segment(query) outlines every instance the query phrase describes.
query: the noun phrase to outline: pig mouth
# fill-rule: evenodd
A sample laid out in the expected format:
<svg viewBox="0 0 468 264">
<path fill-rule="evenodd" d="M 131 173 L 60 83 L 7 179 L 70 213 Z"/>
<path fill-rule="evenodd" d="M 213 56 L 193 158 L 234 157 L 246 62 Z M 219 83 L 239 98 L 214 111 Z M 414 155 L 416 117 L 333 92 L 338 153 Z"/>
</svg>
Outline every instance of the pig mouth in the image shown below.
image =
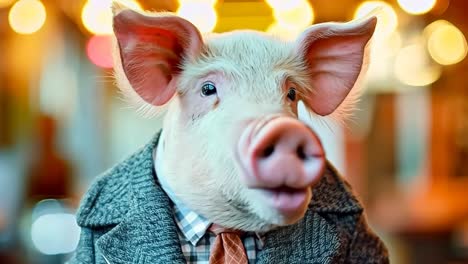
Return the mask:
<svg viewBox="0 0 468 264">
<path fill-rule="evenodd" d="M 279 186 L 281 187 L 269 188 L 263 188 L 257 189 L 265 199 L 272 208 L 274 208 L 281 213 L 286 215 L 293 214 L 304 208 L 305 205 L 309 203 L 308 199 L 310 198 L 310 188 L 294 188 L 287 186 Z"/>
<path fill-rule="evenodd" d="M 283 185 L 284 186 L 281 186 L 273 188 L 266 188 L 264 189 L 268 190 L 272 192 L 279 193 L 286 193 L 291 194 L 303 191 L 307 189 L 308 188 L 295 188 Z"/>
</svg>

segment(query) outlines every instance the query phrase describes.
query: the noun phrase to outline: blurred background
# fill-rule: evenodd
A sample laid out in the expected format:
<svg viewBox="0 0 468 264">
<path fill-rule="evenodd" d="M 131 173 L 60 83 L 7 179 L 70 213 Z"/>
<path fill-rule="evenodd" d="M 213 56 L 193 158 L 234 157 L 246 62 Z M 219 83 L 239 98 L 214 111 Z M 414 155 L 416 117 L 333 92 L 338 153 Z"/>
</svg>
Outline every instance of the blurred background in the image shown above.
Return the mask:
<svg viewBox="0 0 468 264">
<path fill-rule="evenodd" d="M 344 126 L 335 125 L 321 126 L 307 119 L 322 137 L 329 158 L 351 183 L 365 205 L 369 222 L 389 247 L 392 263 L 468 263 L 468 69 L 466 36 L 468 32 L 468 0 L 392 0 L 386 1 L 332 0 L 186 0 L 129 0 L 120 2 L 137 9 L 173 11 L 190 20 L 204 32 L 222 32 L 237 29 L 253 29 L 270 32 L 285 38 L 293 38 L 308 25 L 328 21 L 347 21 L 364 15 L 380 6 L 379 21 L 371 56 L 370 72 L 364 86 L 364 93 L 353 119 Z M 144 119 L 125 104 L 113 83 L 110 40 L 111 28 L 110 0 L 0 0 L 0 263 L 64 263 L 76 247 L 80 230 L 76 225 L 74 214 L 81 196 L 96 176 L 150 140 L 161 127 L 161 119 Z"/>
</svg>

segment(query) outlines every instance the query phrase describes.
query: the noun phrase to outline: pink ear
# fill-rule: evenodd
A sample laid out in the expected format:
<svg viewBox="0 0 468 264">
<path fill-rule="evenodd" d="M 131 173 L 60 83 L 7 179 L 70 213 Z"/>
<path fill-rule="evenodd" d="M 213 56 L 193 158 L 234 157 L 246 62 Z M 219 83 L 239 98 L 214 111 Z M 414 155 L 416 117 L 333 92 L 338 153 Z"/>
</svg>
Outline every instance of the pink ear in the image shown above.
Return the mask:
<svg viewBox="0 0 468 264">
<path fill-rule="evenodd" d="M 147 16 L 129 9 L 118 12 L 114 17 L 113 26 L 119 48 L 121 63 L 125 74 L 130 84 L 140 97 L 149 103 L 157 106 L 165 104 L 174 95 L 176 87 L 172 81 L 176 75 L 180 72 L 180 67 L 184 59 L 189 59 L 195 57 L 200 51 L 203 45 L 201 35 L 194 25 L 183 19 L 173 15 L 163 14 L 159 14 L 152 16 Z"/>
<path fill-rule="evenodd" d="M 310 84 L 314 92 L 303 100 L 313 111 L 320 115 L 326 115 L 330 114 L 342 103 L 353 87 L 362 69 L 365 52 L 365 48 L 373 33 L 376 25 L 377 19 L 373 17 L 366 20 L 352 23 L 325 23 L 316 25 L 309 28 L 301 35 L 297 41 L 299 49 L 303 56 L 310 73 Z"/>
</svg>

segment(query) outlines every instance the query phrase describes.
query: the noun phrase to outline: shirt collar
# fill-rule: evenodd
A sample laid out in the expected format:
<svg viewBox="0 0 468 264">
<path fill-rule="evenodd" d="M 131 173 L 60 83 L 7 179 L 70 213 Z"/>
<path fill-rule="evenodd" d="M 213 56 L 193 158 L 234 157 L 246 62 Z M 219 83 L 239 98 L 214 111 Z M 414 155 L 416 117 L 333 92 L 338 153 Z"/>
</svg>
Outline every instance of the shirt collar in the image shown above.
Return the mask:
<svg viewBox="0 0 468 264">
<path fill-rule="evenodd" d="M 161 160 L 162 152 L 164 144 L 163 133 L 161 133 L 160 139 L 160 143 L 155 149 L 153 153 L 154 165 L 157 178 L 160 183 L 162 188 L 173 202 L 173 206 L 176 223 L 179 229 L 186 239 L 194 246 L 196 246 L 200 240 L 206 233 L 212 222 L 188 207 L 180 200 L 169 186 L 162 173 Z M 260 247 L 263 247 L 264 243 L 264 239 L 263 235 L 259 233 L 254 233 L 260 242 Z"/>
</svg>

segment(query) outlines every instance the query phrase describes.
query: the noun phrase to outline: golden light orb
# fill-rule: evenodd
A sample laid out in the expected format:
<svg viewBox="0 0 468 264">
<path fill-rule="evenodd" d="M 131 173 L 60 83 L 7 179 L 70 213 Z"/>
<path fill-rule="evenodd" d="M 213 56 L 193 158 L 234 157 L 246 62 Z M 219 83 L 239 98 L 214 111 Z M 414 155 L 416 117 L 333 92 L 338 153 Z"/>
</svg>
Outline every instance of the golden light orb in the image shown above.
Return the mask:
<svg viewBox="0 0 468 264">
<path fill-rule="evenodd" d="M 466 38 L 463 34 L 458 28 L 451 24 L 447 22 L 439 22 L 436 24 L 431 24 L 427 27 L 431 27 L 425 30 L 426 34 L 431 34 L 428 36 L 427 47 L 428 51 L 432 58 L 438 63 L 442 65 L 450 65 L 455 64 L 461 61 L 466 57 L 468 50 Z"/>
<path fill-rule="evenodd" d="M 271 34 L 286 40 L 293 40 L 297 38 L 298 36 L 302 31 L 301 29 L 294 29 L 289 27 L 285 27 L 285 26 L 276 22 L 275 22 L 270 25 L 266 31 L 267 32 Z"/>
<path fill-rule="evenodd" d="M 281 0 L 266 0 L 266 3 L 271 7 L 276 10 L 280 10 L 281 11 L 293 9 L 298 7 L 302 5 L 306 1 L 302 0 L 291 0 L 287 1 Z"/>
<path fill-rule="evenodd" d="M 98 35 L 105 35 L 113 33 L 112 24 L 112 12 L 111 10 L 112 0 L 89 0 L 84 4 L 81 15 L 83 26 L 91 33 Z M 137 1 L 133 0 L 119 0 L 119 2 L 128 7 L 133 9 L 140 10 L 142 9 L 140 5 Z"/>
<path fill-rule="evenodd" d="M 12 29 L 16 32 L 20 34 L 31 34 L 37 32 L 44 24 L 46 20 L 46 10 L 42 2 L 38 0 L 20 0 L 15 3 L 11 8 L 8 17 L 9 23 Z"/>
<path fill-rule="evenodd" d="M 216 25 L 217 21 L 217 14 L 214 8 L 212 1 L 190 1 L 188 2 L 182 2 L 177 11 L 177 15 L 178 15 L 188 20 L 196 26 L 201 32 L 205 33 L 213 31 Z"/>
<path fill-rule="evenodd" d="M 401 8 L 405 11 L 410 14 L 416 15 L 420 15 L 429 12 L 435 5 L 437 1 L 438 0 L 397 0 L 398 3 Z"/>
<path fill-rule="evenodd" d="M 314 20 L 314 12 L 312 6 L 306 1 L 300 1 L 297 6 L 290 8 L 277 8 L 279 7 L 274 8 L 273 13 L 275 20 L 281 27 L 301 30 L 312 24 Z"/>
<path fill-rule="evenodd" d="M 217 3 L 217 0 L 180 0 L 178 1 L 179 5 L 190 3 L 198 3 L 198 4 L 202 3 L 209 4 L 213 6 Z"/>
<path fill-rule="evenodd" d="M 405 47 L 400 50 L 395 59 L 394 66 L 394 72 L 397 79 L 403 83 L 412 86 L 426 86 L 432 84 L 441 77 L 441 67 L 431 62 L 425 51 L 424 45 L 421 43 L 417 43 Z"/>
<path fill-rule="evenodd" d="M 375 12 L 376 16 L 378 17 L 378 21 L 374 35 L 373 39 L 379 39 L 384 40 L 391 36 L 393 32 L 397 29 L 398 23 L 398 18 L 396 13 L 393 7 L 389 4 L 385 2 L 381 1 L 366 1 L 361 3 L 355 11 L 354 18 L 357 19 L 368 17 L 371 13 Z"/>
</svg>

